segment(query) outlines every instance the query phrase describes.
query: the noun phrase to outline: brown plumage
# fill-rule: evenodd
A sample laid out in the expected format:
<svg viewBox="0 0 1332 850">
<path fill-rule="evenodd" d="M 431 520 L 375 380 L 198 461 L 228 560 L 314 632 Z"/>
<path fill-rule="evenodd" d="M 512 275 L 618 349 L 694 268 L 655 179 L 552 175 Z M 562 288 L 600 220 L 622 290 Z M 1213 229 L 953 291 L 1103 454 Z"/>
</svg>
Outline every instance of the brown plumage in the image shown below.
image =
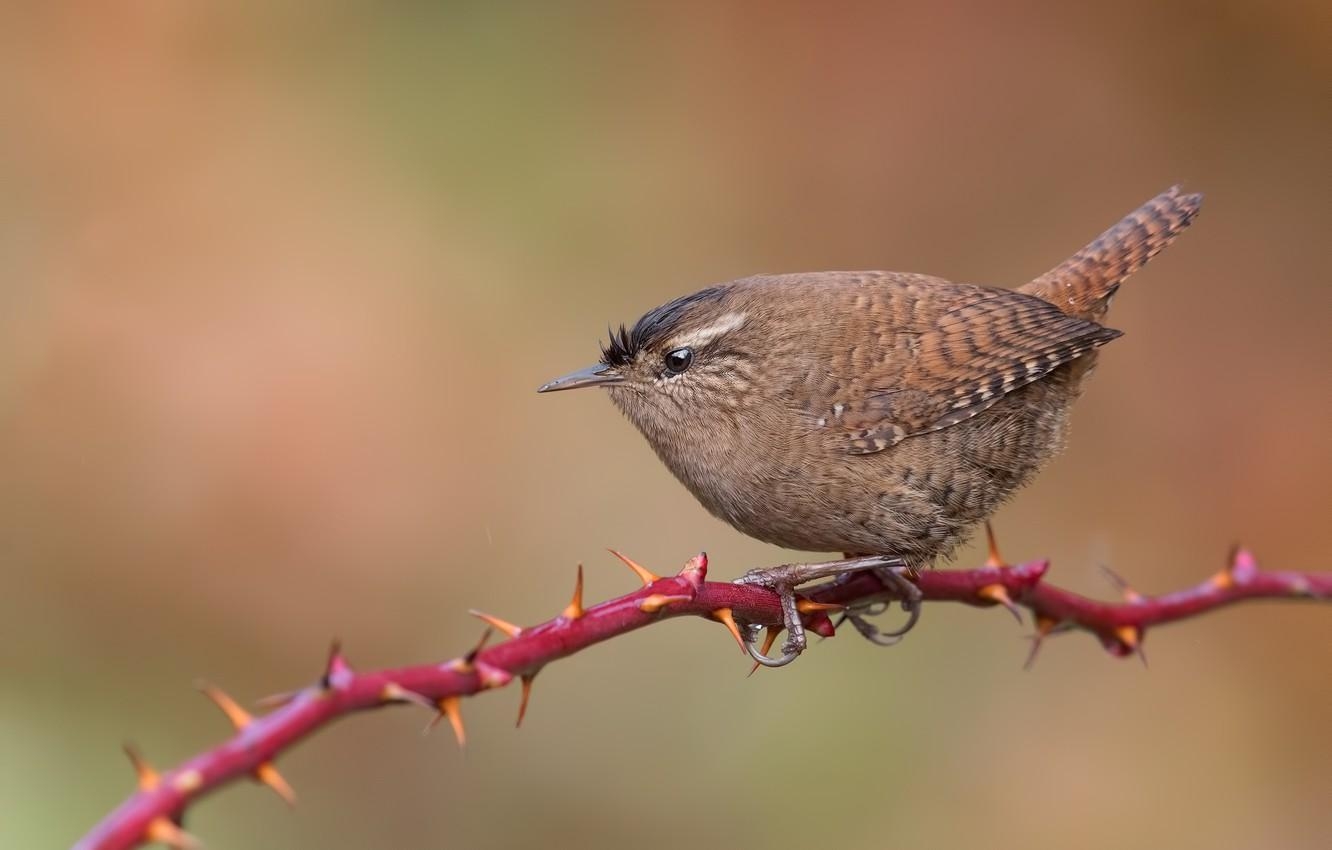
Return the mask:
<svg viewBox="0 0 1332 850">
<path fill-rule="evenodd" d="M 756 276 L 714 286 L 653 309 L 630 328 L 614 333 L 598 365 L 549 384 L 542 391 L 600 384 L 648 440 L 658 455 L 709 511 L 756 538 L 797 550 L 893 554 L 918 567 L 945 556 L 1064 445 L 1068 411 L 1095 359 L 1095 349 L 1121 335 L 1098 324 L 1120 282 L 1173 240 L 1196 216 L 1202 197 L 1170 190 L 1145 204 L 1063 263 L 1016 291 L 961 284 L 923 275 L 891 272 L 830 272 Z"/>
</svg>

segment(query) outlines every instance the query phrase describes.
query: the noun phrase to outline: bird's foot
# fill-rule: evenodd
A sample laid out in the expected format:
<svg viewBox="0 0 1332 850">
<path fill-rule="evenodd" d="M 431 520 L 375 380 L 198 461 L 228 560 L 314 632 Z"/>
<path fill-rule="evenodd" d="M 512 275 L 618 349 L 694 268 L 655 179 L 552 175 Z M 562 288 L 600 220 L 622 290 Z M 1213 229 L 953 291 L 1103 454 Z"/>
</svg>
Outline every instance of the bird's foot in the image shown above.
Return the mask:
<svg viewBox="0 0 1332 850">
<path fill-rule="evenodd" d="M 861 636 L 878 646 L 892 646 L 899 642 L 918 622 L 921 611 L 922 594 L 915 582 L 916 572 L 907 566 L 894 567 L 881 567 L 874 569 L 875 575 L 888 587 L 899 595 L 901 608 L 908 614 L 906 623 L 891 631 L 883 631 L 867 619 L 885 613 L 891 605 L 891 601 L 877 600 L 850 607 L 843 614 L 837 625 L 849 620 Z"/>
<path fill-rule="evenodd" d="M 770 657 L 756 646 L 759 626 L 750 624 L 744 630 L 746 649 L 755 662 L 768 667 L 782 667 L 794 661 L 806 649 L 807 639 L 795 596 L 795 588 L 810 582 L 828 578 L 838 578 L 862 571 L 873 571 L 903 595 L 903 606 L 907 607 L 907 594 L 913 593 L 911 607 L 913 614 L 907 626 L 898 633 L 883 633 L 863 618 L 868 615 L 863 612 L 846 612 L 859 632 L 875 642 L 882 644 L 885 637 L 895 642 L 912 626 L 919 615 L 919 591 L 911 581 L 900 574 L 909 568 L 899 559 L 883 555 L 812 564 L 794 564 L 751 570 L 735 583 L 761 586 L 774 591 L 779 596 L 783 613 L 783 627 L 788 632 L 779 657 Z M 910 586 L 910 591 L 902 590 L 898 583 Z M 884 573 L 891 575 L 891 579 L 882 578 Z"/>
</svg>

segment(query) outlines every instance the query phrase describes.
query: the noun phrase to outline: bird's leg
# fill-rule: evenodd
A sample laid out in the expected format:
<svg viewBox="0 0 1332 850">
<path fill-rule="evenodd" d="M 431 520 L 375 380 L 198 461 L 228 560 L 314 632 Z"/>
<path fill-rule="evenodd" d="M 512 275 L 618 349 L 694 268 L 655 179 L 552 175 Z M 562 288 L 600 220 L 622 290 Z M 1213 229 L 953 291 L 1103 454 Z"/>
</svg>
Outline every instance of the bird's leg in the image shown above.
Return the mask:
<svg viewBox="0 0 1332 850">
<path fill-rule="evenodd" d="M 905 569 L 906 565 L 900 559 L 884 556 L 873 556 L 837 561 L 809 564 L 792 564 L 749 571 L 735 583 L 765 587 L 777 593 L 781 601 L 784 626 L 787 632 L 787 638 L 782 647 L 782 656 L 774 658 L 765 655 L 755 647 L 757 628 L 746 629 L 746 649 L 755 661 L 765 666 L 778 667 L 787 665 L 802 653 L 807 643 L 795 597 L 795 588 L 820 579 L 839 577 L 866 570 L 890 572 L 899 580 L 910 585 L 919 599 L 919 592 L 908 580 L 897 575 L 896 571 Z M 871 624 L 865 623 L 871 629 L 875 629 Z"/>
</svg>

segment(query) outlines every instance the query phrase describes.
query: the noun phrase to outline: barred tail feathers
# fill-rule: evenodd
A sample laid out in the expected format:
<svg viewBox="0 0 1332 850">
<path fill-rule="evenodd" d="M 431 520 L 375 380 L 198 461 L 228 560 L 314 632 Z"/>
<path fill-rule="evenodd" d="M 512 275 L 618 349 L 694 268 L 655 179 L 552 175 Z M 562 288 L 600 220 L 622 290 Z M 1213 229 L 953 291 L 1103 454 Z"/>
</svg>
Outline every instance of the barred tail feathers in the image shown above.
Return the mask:
<svg viewBox="0 0 1332 850">
<path fill-rule="evenodd" d="M 1142 205 L 1061 264 L 1020 288 L 1021 292 L 1038 297 L 1057 306 L 1070 316 L 1097 321 L 1103 318 L 1110 300 L 1123 280 L 1143 266 L 1189 226 L 1199 211 L 1203 196 L 1199 194 L 1182 194 L 1176 185 Z"/>
</svg>

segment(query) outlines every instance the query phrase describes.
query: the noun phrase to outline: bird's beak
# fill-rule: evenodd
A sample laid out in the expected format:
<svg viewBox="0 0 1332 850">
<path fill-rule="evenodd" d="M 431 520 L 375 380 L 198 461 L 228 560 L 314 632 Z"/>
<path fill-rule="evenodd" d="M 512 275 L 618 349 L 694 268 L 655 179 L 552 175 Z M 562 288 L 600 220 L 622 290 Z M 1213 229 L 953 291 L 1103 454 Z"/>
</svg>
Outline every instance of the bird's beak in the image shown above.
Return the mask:
<svg viewBox="0 0 1332 850">
<path fill-rule="evenodd" d="M 572 389 L 589 386 L 618 384 L 622 382 L 622 377 L 605 364 L 598 364 L 555 379 L 539 387 L 537 391 L 542 393 Z"/>
</svg>

